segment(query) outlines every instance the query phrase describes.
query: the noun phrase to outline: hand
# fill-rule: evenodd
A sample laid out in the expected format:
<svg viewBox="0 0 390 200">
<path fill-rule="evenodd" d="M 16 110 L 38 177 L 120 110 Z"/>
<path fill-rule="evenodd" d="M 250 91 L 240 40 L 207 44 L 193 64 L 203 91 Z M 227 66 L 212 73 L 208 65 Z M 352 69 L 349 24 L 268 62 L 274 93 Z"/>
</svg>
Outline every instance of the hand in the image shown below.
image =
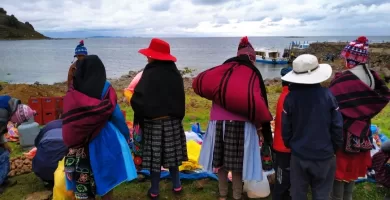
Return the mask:
<svg viewBox="0 0 390 200">
<path fill-rule="evenodd" d="M 260 129 L 257 129 L 257 134 L 259 138 L 260 141 L 263 141 L 264 139 L 262 132 L 262 131 L 261 127 Z"/>
<path fill-rule="evenodd" d="M 4 143 L 3 146 L 9 153 L 12 153 L 12 148 L 11 147 L 8 143 Z"/>
</svg>

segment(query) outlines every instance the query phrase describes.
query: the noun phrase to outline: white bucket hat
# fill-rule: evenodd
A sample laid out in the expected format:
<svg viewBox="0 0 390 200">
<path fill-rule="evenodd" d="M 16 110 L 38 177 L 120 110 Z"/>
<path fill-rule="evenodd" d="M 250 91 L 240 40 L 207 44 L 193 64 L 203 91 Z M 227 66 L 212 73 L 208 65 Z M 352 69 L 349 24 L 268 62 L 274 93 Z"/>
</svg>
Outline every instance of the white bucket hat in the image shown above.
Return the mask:
<svg viewBox="0 0 390 200">
<path fill-rule="evenodd" d="M 328 64 L 319 64 L 316 56 L 309 54 L 305 54 L 298 56 L 293 62 L 293 70 L 282 77 L 282 80 L 285 81 L 293 83 L 306 84 L 315 84 L 323 82 L 330 78 L 332 74 L 332 69 L 330 65 Z"/>
</svg>

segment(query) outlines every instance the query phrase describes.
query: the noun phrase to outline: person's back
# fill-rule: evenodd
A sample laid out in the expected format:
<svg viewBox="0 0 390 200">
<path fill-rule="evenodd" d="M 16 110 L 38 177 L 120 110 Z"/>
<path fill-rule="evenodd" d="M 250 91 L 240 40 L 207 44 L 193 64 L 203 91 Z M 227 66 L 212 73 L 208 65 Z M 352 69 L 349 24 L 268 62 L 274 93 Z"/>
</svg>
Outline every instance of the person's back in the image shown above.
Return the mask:
<svg viewBox="0 0 390 200">
<path fill-rule="evenodd" d="M 299 84 L 294 84 L 290 86 L 290 91 L 285 100 L 285 109 L 289 108 L 284 112 L 291 113 L 292 133 L 287 145 L 291 148 L 293 154 L 303 159 L 314 160 L 324 160 L 330 158 L 334 155 L 335 151 L 332 139 L 332 128 L 331 130 L 333 116 L 332 115 L 333 111 L 338 108 L 333 96 L 327 88 L 323 88 L 320 84 L 307 85 Z"/>
<path fill-rule="evenodd" d="M 291 194 L 292 200 L 306 200 L 309 186 L 312 192 L 313 200 L 321 200 L 328 199 L 331 191 L 336 167 L 335 152 L 342 144 L 342 118 L 335 98 L 328 89 L 321 87 L 320 83 L 330 78 L 332 71 L 331 66 L 327 64 L 319 64 L 317 57 L 309 54 L 304 54 L 296 58 L 293 63 L 293 70 L 281 78 L 283 80 L 294 84 L 289 86 L 290 92 L 285 99 L 282 116 L 282 135 L 284 143 L 287 147 L 291 149 L 290 173 L 291 177 Z"/>
</svg>

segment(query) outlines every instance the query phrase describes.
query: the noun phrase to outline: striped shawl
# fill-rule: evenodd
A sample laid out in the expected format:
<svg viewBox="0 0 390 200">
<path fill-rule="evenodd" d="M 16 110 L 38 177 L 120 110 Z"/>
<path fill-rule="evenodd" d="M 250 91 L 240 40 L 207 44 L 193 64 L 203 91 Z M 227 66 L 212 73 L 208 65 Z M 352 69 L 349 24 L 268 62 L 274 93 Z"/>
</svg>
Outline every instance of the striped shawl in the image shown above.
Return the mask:
<svg viewBox="0 0 390 200">
<path fill-rule="evenodd" d="M 75 148 L 82 146 L 86 144 L 96 136 L 106 124 L 110 118 L 116 106 L 117 102 L 117 97 L 114 89 L 110 85 L 107 91 L 102 100 L 90 97 L 76 90 L 72 89 L 69 90 L 64 98 L 64 113 L 62 118 L 63 122 L 63 135 L 64 143 L 69 147 Z"/>
<path fill-rule="evenodd" d="M 346 143 L 346 150 L 352 152 L 359 152 L 359 148 L 362 150 L 369 150 L 372 146 L 367 138 L 370 134 L 370 129 L 371 119 L 377 115 L 387 104 L 390 98 L 390 92 L 385 84 L 374 71 L 370 71 L 373 75 L 375 83 L 375 89 L 373 90 L 350 71 L 344 71 L 346 72 L 336 74 L 335 78 L 332 82 L 329 88 L 337 100 L 344 120 L 344 139 Z"/>
</svg>

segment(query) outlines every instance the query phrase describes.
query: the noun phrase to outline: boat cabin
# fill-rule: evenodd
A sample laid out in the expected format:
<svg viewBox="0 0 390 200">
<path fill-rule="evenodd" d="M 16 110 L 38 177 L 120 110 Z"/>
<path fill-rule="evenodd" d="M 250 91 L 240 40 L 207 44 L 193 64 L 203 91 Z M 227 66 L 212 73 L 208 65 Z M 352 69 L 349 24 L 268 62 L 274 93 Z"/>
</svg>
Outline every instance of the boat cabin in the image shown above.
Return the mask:
<svg viewBox="0 0 390 200">
<path fill-rule="evenodd" d="M 262 59 L 268 58 L 275 59 L 280 57 L 280 53 L 277 51 L 261 50 L 257 50 L 255 51 L 257 56 L 264 58 Z"/>
</svg>

